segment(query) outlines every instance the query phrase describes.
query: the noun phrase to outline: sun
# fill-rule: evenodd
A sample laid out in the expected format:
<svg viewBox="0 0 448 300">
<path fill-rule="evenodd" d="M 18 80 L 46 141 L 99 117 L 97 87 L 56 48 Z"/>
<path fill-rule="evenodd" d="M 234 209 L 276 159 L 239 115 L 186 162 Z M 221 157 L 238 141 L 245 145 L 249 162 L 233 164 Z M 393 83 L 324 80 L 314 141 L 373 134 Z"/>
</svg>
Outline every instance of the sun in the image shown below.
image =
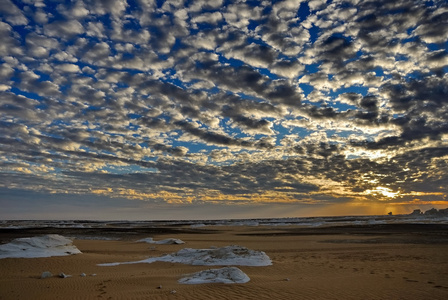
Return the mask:
<svg viewBox="0 0 448 300">
<path fill-rule="evenodd" d="M 388 187 L 378 186 L 379 187 L 375 187 L 375 189 L 370 189 L 365 191 L 365 194 L 372 195 L 380 195 L 384 196 L 388 198 L 393 198 L 397 197 L 400 193 L 398 191 L 396 192 L 389 188 Z"/>
</svg>

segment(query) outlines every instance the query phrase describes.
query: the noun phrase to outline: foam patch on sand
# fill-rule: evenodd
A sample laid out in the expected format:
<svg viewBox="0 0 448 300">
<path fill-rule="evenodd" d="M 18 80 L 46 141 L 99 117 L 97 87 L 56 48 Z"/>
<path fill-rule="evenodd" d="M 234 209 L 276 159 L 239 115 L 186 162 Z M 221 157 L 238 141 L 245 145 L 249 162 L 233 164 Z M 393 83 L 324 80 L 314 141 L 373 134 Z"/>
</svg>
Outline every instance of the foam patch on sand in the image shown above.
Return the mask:
<svg viewBox="0 0 448 300">
<path fill-rule="evenodd" d="M 122 264 L 151 263 L 159 261 L 188 264 L 193 265 L 224 265 L 229 266 L 229 265 L 252 266 L 264 266 L 271 265 L 272 263 L 271 259 L 262 251 L 251 250 L 245 247 L 234 245 L 222 247 L 223 248 L 201 249 L 197 249 L 187 248 L 179 250 L 178 252 L 159 257 L 152 257 L 144 260 L 129 262 L 123 262 L 99 264 L 101 266 L 114 266 Z"/>
<path fill-rule="evenodd" d="M 18 238 L 6 244 L 0 245 L 0 258 L 35 258 L 40 257 L 63 256 L 75 254 L 79 254 L 82 252 L 77 247 L 72 244 L 72 240 L 56 234 L 42 236 L 25 238 Z"/>
<path fill-rule="evenodd" d="M 243 271 L 236 267 L 226 267 L 218 269 L 212 269 L 206 270 L 191 274 L 186 275 L 177 282 L 184 284 L 192 284 L 215 283 L 223 283 L 227 284 L 240 283 L 245 283 L 251 280 Z"/>
<path fill-rule="evenodd" d="M 179 239 L 170 238 L 162 240 L 156 241 L 153 240 L 153 238 L 148 237 L 150 238 L 146 238 L 136 241 L 139 242 L 144 242 L 152 244 L 184 244 L 185 242 Z"/>
</svg>

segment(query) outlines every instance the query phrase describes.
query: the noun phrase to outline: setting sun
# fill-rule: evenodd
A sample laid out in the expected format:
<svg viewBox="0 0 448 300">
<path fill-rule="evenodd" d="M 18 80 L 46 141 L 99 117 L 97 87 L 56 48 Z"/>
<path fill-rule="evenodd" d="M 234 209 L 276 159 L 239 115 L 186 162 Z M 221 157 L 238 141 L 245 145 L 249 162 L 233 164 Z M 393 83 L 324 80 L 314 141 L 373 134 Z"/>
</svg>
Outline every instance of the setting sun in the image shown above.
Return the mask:
<svg viewBox="0 0 448 300">
<path fill-rule="evenodd" d="M 381 195 L 389 198 L 393 198 L 397 197 L 400 193 L 399 192 L 395 192 L 391 189 L 386 187 L 380 186 L 379 186 L 374 189 L 366 190 L 365 193 L 369 195 Z"/>
</svg>

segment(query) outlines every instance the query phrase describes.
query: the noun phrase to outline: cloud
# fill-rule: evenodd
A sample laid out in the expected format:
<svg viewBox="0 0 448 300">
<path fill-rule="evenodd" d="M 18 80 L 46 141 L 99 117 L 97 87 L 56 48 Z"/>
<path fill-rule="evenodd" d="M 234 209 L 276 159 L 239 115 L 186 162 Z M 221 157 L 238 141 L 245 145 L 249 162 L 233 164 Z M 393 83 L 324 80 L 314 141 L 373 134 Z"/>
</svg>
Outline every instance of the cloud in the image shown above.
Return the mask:
<svg viewBox="0 0 448 300">
<path fill-rule="evenodd" d="M 99 15 L 103 15 L 109 13 L 114 17 L 118 17 L 122 16 L 128 6 L 127 1 L 123 0 L 90 0 L 88 1 L 89 6 L 92 10 L 92 12 Z"/>
<path fill-rule="evenodd" d="M 189 8 L 191 11 L 195 12 L 203 10 L 210 10 L 217 9 L 221 7 L 223 3 L 223 0 L 210 0 L 212 1 L 204 0 L 197 0 L 199 1 L 195 1 Z"/>
<path fill-rule="evenodd" d="M 219 133 L 215 133 L 205 130 L 206 129 L 201 129 L 190 123 L 183 121 L 179 121 L 174 124 L 179 126 L 183 131 L 187 133 L 198 137 L 208 143 L 217 145 L 234 146 L 241 146 L 250 147 L 254 146 L 254 143 L 247 141 L 235 139 L 231 137 Z"/>
<path fill-rule="evenodd" d="M 206 13 L 193 17 L 191 20 L 192 23 L 208 23 L 216 25 L 216 24 L 222 20 L 222 14 L 219 12 L 214 12 L 212 13 Z"/>
<path fill-rule="evenodd" d="M 44 25 L 44 33 L 51 37 L 57 37 L 65 39 L 69 39 L 75 37 L 75 36 L 84 32 L 84 28 L 80 22 L 75 20 L 61 20 L 55 21 Z"/>
<path fill-rule="evenodd" d="M 4 82 L 5 82 L 11 78 L 15 71 L 9 64 L 5 63 L 4 62 L 1 66 L 0 64 L 0 79 L 4 80 Z"/>
<path fill-rule="evenodd" d="M 233 3 L 235 4 L 228 5 L 223 13 L 224 19 L 231 26 L 243 30 L 249 25 L 251 20 L 257 20 L 261 18 L 261 13 L 264 6 L 256 7 L 252 7 L 245 3 Z"/>
<path fill-rule="evenodd" d="M 79 66 L 78 65 L 70 64 L 59 64 L 61 65 L 56 65 L 56 69 L 61 70 L 63 72 L 72 73 L 76 73 L 80 72 Z"/>
<path fill-rule="evenodd" d="M 12 55 L 12 56 L 21 55 L 24 51 L 21 49 L 19 41 L 16 39 L 11 35 L 12 31 L 12 27 L 8 24 L 0 21 L 0 33 L 2 37 L 2 42 L 0 46 L 0 54 L 1 56 L 5 56 Z"/>
<path fill-rule="evenodd" d="M 5 0 L 0 3 L 0 12 L 3 14 L 5 21 L 12 25 L 26 25 L 28 24 L 28 20 L 20 9 L 13 3 L 9 0 Z"/>
<path fill-rule="evenodd" d="M 20 86 L 23 90 L 43 96 L 55 96 L 59 95 L 59 86 L 56 84 L 48 80 L 40 80 L 41 78 L 39 75 L 31 71 L 26 71 L 19 74 L 20 82 Z"/>
<path fill-rule="evenodd" d="M 51 17 L 52 16 L 46 13 L 46 12 L 41 9 L 37 9 L 34 14 L 33 19 L 36 23 L 40 24 L 44 24 L 48 23 L 49 17 Z"/>
<path fill-rule="evenodd" d="M 73 18 L 76 19 L 80 19 L 85 17 L 89 14 L 89 10 L 88 10 L 83 2 L 79 0 L 75 2 L 70 6 L 61 4 L 60 3 L 57 7 L 57 11 L 69 19 Z M 103 3 L 105 2 L 100 2 Z"/>
<path fill-rule="evenodd" d="M 446 144 L 448 140 L 447 37 L 446 9 L 443 2 L 399 1 L 332 1 L 278 1 L 271 5 L 264 2 L 183 1 L 92 1 L 88 0 L 47 5 L 42 2 L 27 2 L 26 8 L 8 1 L 2 3 L 0 58 L 1 127 L 0 154 L 5 158 L 0 165 L 0 187 L 49 193 L 96 194 L 160 203 L 199 205 L 206 203 L 293 203 L 311 205 L 329 203 L 376 201 L 387 203 L 410 203 L 422 195 L 436 195 L 441 202 L 446 193 Z"/>
</svg>

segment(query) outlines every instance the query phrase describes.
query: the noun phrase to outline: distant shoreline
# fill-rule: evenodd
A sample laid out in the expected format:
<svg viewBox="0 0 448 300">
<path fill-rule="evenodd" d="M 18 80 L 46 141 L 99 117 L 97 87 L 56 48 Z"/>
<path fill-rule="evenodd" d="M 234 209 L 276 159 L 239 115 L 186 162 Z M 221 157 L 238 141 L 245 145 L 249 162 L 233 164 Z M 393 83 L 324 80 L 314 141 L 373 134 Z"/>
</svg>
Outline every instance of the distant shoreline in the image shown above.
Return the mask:
<svg viewBox="0 0 448 300">
<path fill-rule="evenodd" d="M 431 242 L 444 243 L 448 243 L 448 223 L 401 223 L 389 224 L 385 223 L 369 224 L 342 224 L 328 222 L 325 226 L 313 227 L 309 226 L 283 225 L 268 226 L 232 225 L 212 225 L 195 228 L 190 226 L 167 226 L 145 227 L 109 227 L 83 228 L 40 227 L 15 229 L 5 228 L 0 228 L 0 243 L 4 243 L 10 241 L 15 238 L 36 236 L 50 234 L 58 234 L 69 237 L 81 239 L 128 240 L 134 240 L 141 237 L 167 235 L 212 234 L 232 228 L 260 228 L 254 233 L 247 233 L 244 235 L 261 236 L 271 235 L 270 230 L 276 230 L 275 236 L 295 236 L 318 235 L 359 235 L 357 234 L 372 235 L 413 234 L 419 237 L 422 242 L 433 243 Z"/>
</svg>

